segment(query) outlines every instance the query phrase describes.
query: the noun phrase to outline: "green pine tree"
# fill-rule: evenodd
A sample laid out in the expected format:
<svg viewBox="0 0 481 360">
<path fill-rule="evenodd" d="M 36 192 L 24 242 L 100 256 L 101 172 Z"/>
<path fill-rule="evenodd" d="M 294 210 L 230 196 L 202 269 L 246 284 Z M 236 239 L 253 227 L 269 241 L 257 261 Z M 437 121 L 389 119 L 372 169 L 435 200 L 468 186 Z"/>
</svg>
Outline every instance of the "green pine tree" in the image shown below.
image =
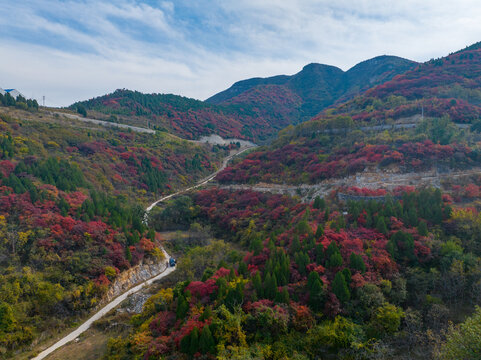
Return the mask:
<svg viewBox="0 0 481 360">
<path fill-rule="evenodd" d="M 330 268 L 334 268 L 342 266 L 343 262 L 343 261 L 342 257 L 340 253 L 334 253 L 329 259 L 328 265 Z"/>
<path fill-rule="evenodd" d="M 204 354 L 208 353 L 213 354 L 215 353 L 215 342 L 209 327 L 208 325 L 207 325 L 203 327 L 202 332 L 199 339 L 199 348 L 200 352 Z"/>
<path fill-rule="evenodd" d="M 190 334 L 188 334 L 182 338 L 180 342 L 180 349 L 182 353 L 189 354 L 190 346 Z"/>
<path fill-rule="evenodd" d="M 309 290 L 309 292 L 312 288 L 313 283 L 317 280 L 317 281 L 321 281 L 319 274 L 315 271 L 313 271 L 309 273 L 307 280 L 307 286 Z"/>
<path fill-rule="evenodd" d="M 420 221 L 417 229 L 420 236 L 427 236 L 428 234 L 428 230 L 427 223 L 424 221 Z"/>
<path fill-rule="evenodd" d="M 315 236 L 318 239 L 324 235 L 324 229 L 322 225 L 320 224 L 319 224 L 316 231 Z"/>
<path fill-rule="evenodd" d="M 340 272 L 336 273 L 336 274 L 332 283 L 332 290 L 341 303 L 346 303 L 350 298 L 350 294 L 344 275 Z"/>
<path fill-rule="evenodd" d="M 204 321 L 210 319 L 212 316 L 212 311 L 210 306 L 206 306 L 202 314 L 199 318 L 199 321 Z"/>
<path fill-rule="evenodd" d="M 178 297 L 177 301 L 176 318 L 179 319 L 184 319 L 187 314 L 188 310 L 189 310 L 189 306 L 184 296 L 182 295 Z"/>
<path fill-rule="evenodd" d="M 296 233 L 293 237 L 290 248 L 290 253 L 293 254 L 297 253 L 300 250 L 301 246 L 300 242 L 299 237 Z"/>
<path fill-rule="evenodd" d="M 244 261 L 240 260 L 239 262 L 238 269 L 238 273 L 241 275 L 245 277 L 246 276 L 248 272 L 248 268 L 246 263 Z"/>
<path fill-rule="evenodd" d="M 264 283 L 264 294 L 265 298 L 269 299 L 274 300 L 278 291 L 277 288 L 277 281 L 275 277 L 275 275 L 271 275 L 269 272 L 266 276 Z"/>
<path fill-rule="evenodd" d="M 263 290 L 262 281 L 259 272 L 256 272 L 252 279 L 253 286 L 257 294 L 260 298 L 263 298 L 263 294 L 264 294 Z"/>
<path fill-rule="evenodd" d="M 322 264 L 322 263 L 324 259 L 324 248 L 322 244 L 320 242 L 316 247 L 315 249 L 316 261 L 317 264 Z"/>
<path fill-rule="evenodd" d="M 376 220 L 376 228 L 379 232 L 383 234 L 387 234 L 388 233 L 388 229 L 383 216 L 378 216 Z"/>
<path fill-rule="evenodd" d="M 315 209 L 321 209 L 321 198 L 318 196 L 316 196 L 314 200 L 313 207 Z"/>
<path fill-rule="evenodd" d="M 310 288 L 309 295 L 309 306 L 315 311 L 320 311 L 323 307 L 325 295 L 325 293 L 320 279 L 315 279 L 312 283 Z"/>
<path fill-rule="evenodd" d="M 353 252 L 352 252 L 350 256 L 350 265 L 351 269 L 361 271 L 359 272 L 364 273 L 366 271 L 366 267 L 363 259 L 361 255 L 358 255 Z"/>
<path fill-rule="evenodd" d="M 194 327 L 190 334 L 190 339 L 189 350 L 188 354 L 192 356 L 199 351 L 199 331 L 197 327 Z"/>
</svg>

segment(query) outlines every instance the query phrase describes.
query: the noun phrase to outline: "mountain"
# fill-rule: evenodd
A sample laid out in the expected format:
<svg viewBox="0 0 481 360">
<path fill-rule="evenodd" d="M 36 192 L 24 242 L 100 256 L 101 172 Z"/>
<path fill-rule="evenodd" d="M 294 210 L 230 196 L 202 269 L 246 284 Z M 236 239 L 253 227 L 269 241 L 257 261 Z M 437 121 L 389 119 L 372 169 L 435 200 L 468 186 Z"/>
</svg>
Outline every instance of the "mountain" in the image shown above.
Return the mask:
<svg viewBox="0 0 481 360">
<path fill-rule="evenodd" d="M 307 65 L 297 74 L 290 76 L 283 75 L 266 78 L 255 78 L 237 82 L 228 89 L 217 94 L 206 100 L 206 102 L 219 105 L 224 104 L 250 105 L 259 108 L 261 112 L 266 102 L 275 105 L 263 112 L 264 116 L 270 116 L 277 115 L 285 125 L 307 120 L 321 111 L 342 99 L 348 99 L 371 87 L 392 79 L 393 77 L 417 66 L 416 62 L 393 56 L 380 56 L 360 63 L 345 72 L 337 67 L 314 63 Z M 282 108 L 286 98 L 291 99 L 291 103 L 297 107 L 288 113 Z M 276 102 L 271 94 L 282 90 L 285 94 L 284 98 Z M 281 109 L 274 109 L 277 105 Z"/>
<path fill-rule="evenodd" d="M 370 122 L 381 122 L 387 119 L 400 120 L 424 113 L 425 116 L 440 117 L 447 114 L 456 123 L 471 123 L 479 119 L 481 115 L 481 44 L 477 43 L 467 48 L 437 59 L 433 59 L 420 65 L 413 69 L 395 77 L 391 80 L 370 89 L 360 96 L 339 106 L 330 114 L 349 115 L 356 121 Z M 318 118 L 322 119 L 325 114 L 320 114 Z"/>
<path fill-rule="evenodd" d="M 436 168 L 456 170 L 468 169 L 481 166 L 481 150 L 479 146 L 481 123 L 481 47 L 477 44 L 444 57 L 424 63 L 343 103 L 333 106 L 312 119 L 293 128 L 281 131 L 272 145 L 249 155 L 244 161 L 226 169 L 218 175 L 219 181 L 227 183 L 264 182 L 300 184 L 308 182 L 314 184 L 326 180 L 338 179 L 368 171 L 404 173 L 426 171 Z M 361 72 L 365 64 L 360 64 L 356 72 Z M 390 130 L 384 135 L 380 130 Z"/>
<path fill-rule="evenodd" d="M 475 45 L 456 53 L 422 64 L 358 94 L 392 70 L 386 59 L 362 63 L 345 73 L 334 67 L 310 64 L 295 78 L 280 76 L 272 83 L 259 83 L 217 105 L 172 95 L 146 94 L 123 90 L 71 106 L 76 112 L 114 122 L 156 127 L 158 131 L 147 133 L 95 125 L 65 109 L 47 109 L 9 97 L 2 99 L 0 109 L 0 351 L 2 358 L 30 358 L 70 329 L 77 327 L 104 301 L 117 280 L 129 284 L 141 263 L 164 264 L 161 245 L 179 261 L 166 278 L 128 299 L 93 324 L 90 330 L 58 352 L 56 358 L 149 359 L 475 359 L 480 353 L 479 333 L 481 288 L 481 131 L 479 118 L 480 46 Z M 330 102 L 335 101 L 311 120 L 281 130 L 273 142 L 250 153 L 217 175 L 218 184 L 197 190 L 191 184 L 213 173 L 232 146 L 213 146 L 177 138 L 176 133 L 190 139 L 213 132 L 258 138 Z M 189 188 L 159 203 L 145 218 L 145 204 L 178 189 Z"/>
<path fill-rule="evenodd" d="M 260 142 L 272 136 L 279 130 L 291 124 L 295 124 L 309 119 L 342 98 L 349 98 L 375 85 L 387 80 L 415 66 L 415 62 L 392 56 L 382 56 L 361 63 L 346 72 L 334 66 L 315 64 L 306 65 L 301 72 L 292 76 L 282 75 L 264 79 L 258 78 L 238 82 L 229 89 L 212 97 L 205 102 L 171 94 L 148 94 L 122 89 L 109 94 L 71 105 L 71 109 L 83 107 L 96 117 L 113 116 L 114 121 L 144 126 L 148 122 L 153 129 L 165 130 L 187 139 L 196 139 L 203 135 L 216 134 L 223 137 L 253 140 Z"/>
</svg>

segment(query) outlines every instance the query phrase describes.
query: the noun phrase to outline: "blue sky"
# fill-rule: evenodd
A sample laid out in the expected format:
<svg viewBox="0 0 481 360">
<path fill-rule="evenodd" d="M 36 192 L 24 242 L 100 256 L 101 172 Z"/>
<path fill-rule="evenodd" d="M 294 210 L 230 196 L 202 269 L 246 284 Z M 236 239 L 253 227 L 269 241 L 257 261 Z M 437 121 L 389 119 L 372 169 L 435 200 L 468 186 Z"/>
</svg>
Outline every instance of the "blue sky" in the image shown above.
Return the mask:
<svg viewBox="0 0 481 360">
<path fill-rule="evenodd" d="M 155 1 L 114 0 L 108 1 L 78 0 L 0 0 L 0 87 L 17 88 L 29 97 L 41 98 L 45 94 L 48 105 L 59 106 L 111 92 L 118 88 L 127 88 L 147 92 L 172 93 L 203 99 L 230 86 L 233 82 L 250 77 L 297 73 L 306 63 L 317 62 L 339 66 L 345 70 L 363 60 L 384 54 L 396 55 L 420 61 L 445 55 L 481 40 L 481 5 L 475 0 L 426 0 L 422 1 L 356 0 L 325 1 L 321 0 L 201 0 Z"/>
</svg>

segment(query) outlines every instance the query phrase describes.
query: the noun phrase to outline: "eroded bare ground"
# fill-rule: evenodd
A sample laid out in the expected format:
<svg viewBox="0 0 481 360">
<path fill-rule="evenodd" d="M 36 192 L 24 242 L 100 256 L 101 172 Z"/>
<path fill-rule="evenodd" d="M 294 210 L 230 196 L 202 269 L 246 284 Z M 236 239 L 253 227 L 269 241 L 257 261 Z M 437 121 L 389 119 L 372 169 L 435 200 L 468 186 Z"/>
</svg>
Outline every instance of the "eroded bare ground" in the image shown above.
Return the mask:
<svg viewBox="0 0 481 360">
<path fill-rule="evenodd" d="M 444 182 L 451 182 L 474 175 L 481 174 L 481 168 L 478 167 L 467 170 L 456 170 L 445 172 L 439 172 L 435 170 L 420 172 L 398 173 L 392 172 L 372 171 L 360 173 L 355 175 L 342 178 L 325 180 L 316 184 L 302 184 L 298 185 L 278 184 L 261 183 L 253 184 L 242 184 L 222 185 L 219 187 L 232 190 L 249 189 L 262 192 L 267 192 L 284 194 L 292 196 L 299 196 L 304 201 L 310 201 L 317 196 L 327 196 L 334 189 L 342 186 L 375 189 L 383 188 L 389 190 L 391 190 L 399 186 L 405 186 L 409 185 L 442 187 Z"/>
</svg>

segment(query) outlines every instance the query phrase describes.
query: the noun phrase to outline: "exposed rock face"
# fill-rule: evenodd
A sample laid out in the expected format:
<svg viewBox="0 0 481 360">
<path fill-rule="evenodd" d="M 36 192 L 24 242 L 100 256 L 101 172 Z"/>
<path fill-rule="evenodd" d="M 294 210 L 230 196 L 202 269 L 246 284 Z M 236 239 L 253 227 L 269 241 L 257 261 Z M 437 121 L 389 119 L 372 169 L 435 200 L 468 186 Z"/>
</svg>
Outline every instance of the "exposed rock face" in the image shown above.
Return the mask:
<svg viewBox="0 0 481 360">
<path fill-rule="evenodd" d="M 138 293 L 136 293 L 132 295 L 126 300 L 126 304 L 117 310 L 119 312 L 126 312 L 132 314 L 137 314 L 141 313 L 144 305 L 151 295 L 146 293 L 142 290 Z"/>
<path fill-rule="evenodd" d="M 325 197 L 329 195 L 332 190 L 344 186 L 348 186 L 365 187 L 371 189 L 377 189 L 382 188 L 390 190 L 402 185 L 429 186 L 440 188 L 443 180 L 460 178 L 476 174 L 481 174 L 481 168 L 475 167 L 468 170 L 450 170 L 441 172 L 434 168 L 429 171 L 403 173 L 401 172 L 385 170 L 365 170 L 364 172 L 342 178 L 334 178 L 325 180 L 317 184 L 303 184 L 297 185 L 257 183 L 259 184 L 242 184 L 220 185 L 221 189 L 240 190 L 247 189 L 262 192 L 267 192 L 299 197 L 304 202 L 310 202 L 317 196 Z"/>
<path fill-rule="evenodd" d="M 103 305 L 132 287 L 141 283 L 161 273 L 168 267 L 168 263 L 164 258 L 158 262 L 154 262 L 151 260 L 147 260 L 143 263 L 133 267 L 119 274 L 100 303 L 99 306 Z"/>
</svg>

